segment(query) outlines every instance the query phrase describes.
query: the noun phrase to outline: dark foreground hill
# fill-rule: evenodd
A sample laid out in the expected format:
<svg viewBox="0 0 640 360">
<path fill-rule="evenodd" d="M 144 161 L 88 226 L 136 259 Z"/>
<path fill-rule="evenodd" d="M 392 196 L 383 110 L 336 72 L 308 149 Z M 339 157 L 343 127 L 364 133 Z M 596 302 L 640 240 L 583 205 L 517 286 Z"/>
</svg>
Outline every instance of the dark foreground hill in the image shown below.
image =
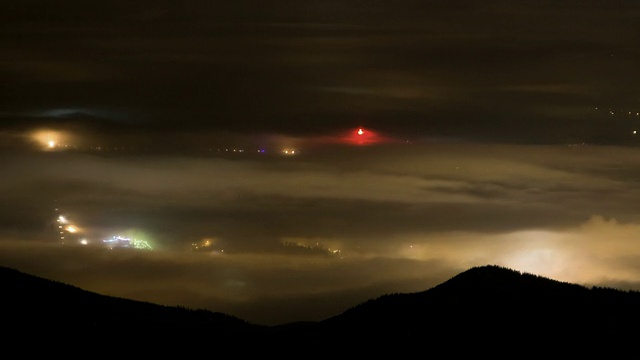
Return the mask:
<svg viewBox="0 0 640 360">
<path fill-rule="evenodd" d="M 163 339 L 179 346 L 207 343 L 221 345 L 243 344 L 241 350 L 284 352 L 288 348 L 329 352 L 348 349 L 361 353 L 381 351 L 406 351 L 412 349 L 447 351 L 449 355 L 480 354 L 508 354 L 512 351 L 532 353 L 564 350 L 574 355 L 597 350 L 611 352 L 634 347 L 640 333 L 640 293 L 606 288 L 587 288 L 497 266 L 489 265 L 470 269 L 433 288 L 417 293 L 389 294 L 365 302 L 323 321 L 286 324 L 271 327 L 252 324 L 231 315 L 207 311 L 165 306 L 96 294 L 62 283 L 29 275 L 13 269 L 0 267 L 1 314 L 3 328 L 12 333 L 18 332 L 51 336 L 61 334 L 70 339 L 79 337 L 101 341 L 108 339 L 111 347 L 135 337 Z"/>
</svg>

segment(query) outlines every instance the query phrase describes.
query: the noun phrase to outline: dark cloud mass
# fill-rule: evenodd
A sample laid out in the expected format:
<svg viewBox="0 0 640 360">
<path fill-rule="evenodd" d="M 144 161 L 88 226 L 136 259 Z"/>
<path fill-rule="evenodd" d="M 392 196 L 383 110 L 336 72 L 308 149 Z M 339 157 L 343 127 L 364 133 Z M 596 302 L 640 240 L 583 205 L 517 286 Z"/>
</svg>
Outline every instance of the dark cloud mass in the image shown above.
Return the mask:
<svg viewBox="0 0 640 360">
<path fill-rule="evenodd" d="M 0 3 L 0 127 L 0 166 L 4 180 L 0 185 L 0 263 L 107 294 L 154 302 L 223 311 L 261 323 L 322 319 L 382 293 L 424 290 L 471 266 L 495 263 L 568 281 L 636 288 L 640 280 L 637 266 L 638 196 L 639 64 L 640 6 L 634 1 L 249 1 L 56 1 L 26 0 Z M 147 241 L 152 251 L 106 250 L 101 241 L 117 234 Z M 78 233 L 67 232 L 55 219 L 66 215 Z"/>
<path fill-rule="evenodd" d="M 125 125 L 104 114 L 97 121 L 113 131 L 139 131 L 143 129 L 184 131 L 214 128 L 243 132 L 277 132 L 307 134 L 364 124 L 403 134 L 425 133 L 435 137 L 459 137 L 487 141 L 572 142 L 627 142 L 629 124 L 594 109 L 638 110 L 633 89 L 638 80 L 636 42 L 638 38 L 637 9 L 633 2 L 494 2 L 490 4 L 410 1 L 396 2 L 275 2 L 240 1 L 230 4 L 166 1 L 152 6 L 115 1 L 102 4 L 69 1 L 55 2 L 30 1 L 3 5 L 3 49 L 5 119 L 12 123 L 57 121 L 49 118 L 25 119 L 25 113 L 64 108 L 81 108 L 127 115 Z"/>
</svg>

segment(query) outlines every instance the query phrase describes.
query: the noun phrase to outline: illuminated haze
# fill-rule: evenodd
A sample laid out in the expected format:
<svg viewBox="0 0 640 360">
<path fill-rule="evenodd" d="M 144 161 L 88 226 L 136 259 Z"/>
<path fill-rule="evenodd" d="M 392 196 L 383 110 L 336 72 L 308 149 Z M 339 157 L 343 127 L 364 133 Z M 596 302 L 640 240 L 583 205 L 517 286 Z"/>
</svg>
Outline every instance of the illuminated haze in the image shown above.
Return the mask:
<svg viewBox="0 0 640 360">
<path fill-rule="evenodd" d="M 1 147 L 0 264 L 104 294 L 164 304 L 221 311 L 261 324 L 324 319 L 384 293 L 424 291 L 475 265 L 496 264 L 569 282 L 640 290 L 639 195 L 640 161 L 635 130 L 640 124 L 638 96 L 638 5 L 633 1 L 544 3 L 524 1 L 458 2 L 389 1 L 363 2 L 236 2 L 227 5 L 167 1 L 148 8 L 117 0 L 99 5 L 67 0 L 54 5 L 39 0 L 0 5 L 2 94 L 0 99 Z M 118 235 L 145 241 L 153 249 L 109 248 L 102 240 Z M 60 214 L 78 231 L 61 234 Z"/>
</svg>

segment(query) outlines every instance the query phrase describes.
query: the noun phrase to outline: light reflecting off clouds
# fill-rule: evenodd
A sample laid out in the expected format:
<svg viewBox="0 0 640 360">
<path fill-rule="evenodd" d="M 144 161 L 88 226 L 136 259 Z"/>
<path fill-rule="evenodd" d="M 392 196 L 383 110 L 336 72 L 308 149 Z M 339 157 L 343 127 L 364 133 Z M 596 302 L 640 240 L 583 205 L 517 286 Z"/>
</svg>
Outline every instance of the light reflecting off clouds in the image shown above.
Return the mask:
<svg viewBox="0 0 640 360">
<path fill-rule="evenodd" d="M 152 9 L 130 1 L 91 2 L 30 0 L 0 2 L 2 77 L 0 104 L 0 264 L 108 295 L 229 313 L 253 322 L 268 324 L 327 318 L 383 293 L 424 291 L 475 265 L 497 264 L 567 282 L 640 290 L 640 209 L 640 154 L 637 52 L 640 10 L 637 0 L 583 1 L 578 2 L 496 1 L 489 6 L 477 1 L 303 1 L 157 2 Z"/>
<path fill-rule="evenodd" d="M 373 147 L 365 151 L 335 148 L 297 157 L 243 158 L 191 155 L 107 156 L 84 152 L 26 153 L 3 159 L 1 167 L 15 175 L 0 186 L 8 210 L 3 214 L 9 226 L 3 226 L 0 256 L 2 264 L 102 293 L 148 301 L 228 312 L 251 321 L 273 323 L 299 319 L 322 319 L 382 293 L 425 290 L 474 265 L 497 264 L 563 281 L 640 290 L 640 248 L 634 238 L 640 229 L 640 217 L 636 210 L 638 161 L 636 149 L 609 147 L 534 146 L 425 143 L 411 146 Z M 102 240 L 117 235 L 146 242 L 148 251 L 101 247 Z M 64 247 L 57 241 L 59 227 L 67 231 Z M 319 309 L 312 305 L 318 296 L 328 302 Z M 287 308 L 290 301 L 297 303 L 295 312 L 273 310 Z"/>
</svg>

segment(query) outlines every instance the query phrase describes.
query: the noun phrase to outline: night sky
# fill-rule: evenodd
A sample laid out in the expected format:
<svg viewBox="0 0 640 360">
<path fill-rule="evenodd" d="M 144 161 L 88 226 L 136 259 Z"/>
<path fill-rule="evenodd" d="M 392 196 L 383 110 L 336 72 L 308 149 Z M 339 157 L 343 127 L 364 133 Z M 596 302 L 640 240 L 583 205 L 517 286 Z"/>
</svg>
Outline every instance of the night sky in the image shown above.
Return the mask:
<svg viewBox="0 0 640 360">
<path fill-rule="evenodd" d="M 323 320 L 380 294 L 426 290 L 477 264 L 496 264 L 573 283 L 640 290 L 640 128 L 640 5 L 636 0 L 534 1 L 419 1 L 407 0 L 331 1 L 131 1 L 24 0 L 0 2 L 0 196 L 0 264 L 107 295 L 228 313 L 252 322 L 269 325 L 301 320 Z M 105 243 L 116 235 L 144 245 L 142 249 Z"/>
</svg>

